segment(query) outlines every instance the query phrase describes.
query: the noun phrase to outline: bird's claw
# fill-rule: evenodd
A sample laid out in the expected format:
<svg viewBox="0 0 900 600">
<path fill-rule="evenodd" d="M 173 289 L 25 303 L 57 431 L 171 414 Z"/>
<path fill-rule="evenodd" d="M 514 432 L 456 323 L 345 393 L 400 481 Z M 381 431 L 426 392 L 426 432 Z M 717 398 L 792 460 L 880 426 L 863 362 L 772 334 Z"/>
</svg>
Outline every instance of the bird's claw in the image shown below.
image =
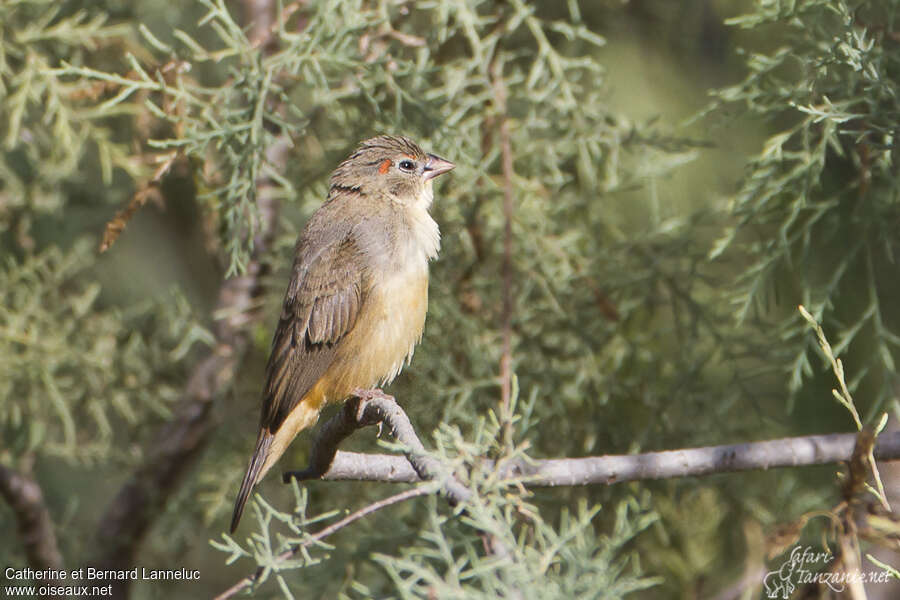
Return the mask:
<svg viewBox="0 0 900 600">
<path fill-rule="evenodd" d="M 359 401 L 357 405 L 356 416 L 357 423 L 363 423 L 363 419 L 367 403 L 376 398 L 380 398 L 385 396 L 384 392 L 380 389 L 376 388 L 370 389 L 355 388 L 353 391 L 353 395 L 358 398 Z M 380 434 L 380 421 L 379 423 L 379 436 Z"/>
</svg>

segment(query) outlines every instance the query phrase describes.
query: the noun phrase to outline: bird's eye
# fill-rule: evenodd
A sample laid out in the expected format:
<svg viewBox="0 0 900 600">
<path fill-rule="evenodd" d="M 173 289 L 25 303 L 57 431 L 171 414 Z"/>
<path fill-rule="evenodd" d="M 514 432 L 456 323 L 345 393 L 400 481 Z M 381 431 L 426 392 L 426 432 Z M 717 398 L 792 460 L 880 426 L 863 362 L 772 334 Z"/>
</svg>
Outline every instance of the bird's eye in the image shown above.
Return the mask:
<svg viewBox="0 0 900 600">
<path fill-rule="evenodd" d="M 402 171 L 411 172 L 415 170 L 415 163 L 410 160 L 404 160 L 399 163 L 399 167 Z"/>
</svg>

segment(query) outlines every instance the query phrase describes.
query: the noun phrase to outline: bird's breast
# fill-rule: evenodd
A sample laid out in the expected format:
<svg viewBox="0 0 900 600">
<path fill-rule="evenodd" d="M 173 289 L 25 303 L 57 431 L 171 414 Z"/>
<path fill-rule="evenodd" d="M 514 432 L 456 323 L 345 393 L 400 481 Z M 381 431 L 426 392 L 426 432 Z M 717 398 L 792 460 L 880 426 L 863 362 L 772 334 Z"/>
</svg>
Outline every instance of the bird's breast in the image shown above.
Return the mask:
<svg viewBox="0 0 900 600">
<path fill-rule="evenodd" d="M 336 376 L 328 394 L 328 401 L 340 400 L 352 393 L 354 388 L 369 388 L 392 381 L 412 357 L 413 351 L 423 332 L 428 302 L 428 261 L 420 260 L 399 269 L 378 271 L 371 273 L 370 285 L 353 330 L 348 335 L 330 371 Z"/>
<path fill-rule="evenodd" d="M 413 352 L 423 333 L 428 301 L 428 266 L 423 260 L 420 264 L 411 266 L 397 273 L 385 274 L 381 282 L 377 283 L 373 292 L 373 319 L 376 329 L 373 333 L 373 338 L 382 340 L 381 344 L 385 350 L 379 369 L 384 371 L 378 378 L 383 383 L 389 383 L 412 358 Z"/>
</svg>

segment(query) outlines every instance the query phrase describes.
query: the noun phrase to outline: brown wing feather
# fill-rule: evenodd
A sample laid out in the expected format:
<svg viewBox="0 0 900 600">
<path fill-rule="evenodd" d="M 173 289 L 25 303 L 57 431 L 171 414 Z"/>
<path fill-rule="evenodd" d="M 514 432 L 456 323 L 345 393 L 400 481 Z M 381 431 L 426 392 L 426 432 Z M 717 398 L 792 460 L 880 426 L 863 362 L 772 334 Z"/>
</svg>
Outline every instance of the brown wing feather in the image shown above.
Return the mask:
<svg viewBox="0 0 900 600">
<path fill-rule="evenodd" d="M 290 412 L 326 371 L 333 360 L 338 342 L 353 328 L 361 304 L 362 276 L 359 250 L 349 235 L 309 257 L 304 256 L 303 247 L 284 301 L 282 314 L 275 333 L 267 369 L 267 382 L 264 392 L 261 425 L 271 432 L 276 432 Z"/>
</svg>

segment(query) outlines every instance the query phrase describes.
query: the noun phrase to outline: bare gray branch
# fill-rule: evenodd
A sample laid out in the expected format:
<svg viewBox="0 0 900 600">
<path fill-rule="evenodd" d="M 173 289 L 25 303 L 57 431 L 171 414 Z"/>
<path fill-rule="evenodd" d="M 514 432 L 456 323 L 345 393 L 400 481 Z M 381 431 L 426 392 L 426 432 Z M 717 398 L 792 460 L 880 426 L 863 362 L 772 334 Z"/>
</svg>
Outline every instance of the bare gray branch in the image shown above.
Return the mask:
<svg viewBox="0 0 900 600">
<path fill-rule="evenodd" d="M 505 477 L 525 478 L 526 486 L 544 487 L 618 483 L 627 481 L 660 479 L 750 470 L 834 463 L 849 460 L 858 434 L 848 433 L 807 436 L 746 443 L 645 453 L 636 455 L 618 455 L 577 458 L 506 462 L 500 467 Z M 330 467 L 320 478 L 332 481 L 344 480 L 377 481 L 395 483 L 414 483 L 421 480 L 403 457 L 383 454 L 366 454 L 338 451 Z M 895 460 L 900 458 L 900 432 L 890 432 L 880 435 L 875 446 L 875 457 L 879 460 Z M 493 461 L 484 460 L 487 468 L 493 468 Z"/>
</svg>

